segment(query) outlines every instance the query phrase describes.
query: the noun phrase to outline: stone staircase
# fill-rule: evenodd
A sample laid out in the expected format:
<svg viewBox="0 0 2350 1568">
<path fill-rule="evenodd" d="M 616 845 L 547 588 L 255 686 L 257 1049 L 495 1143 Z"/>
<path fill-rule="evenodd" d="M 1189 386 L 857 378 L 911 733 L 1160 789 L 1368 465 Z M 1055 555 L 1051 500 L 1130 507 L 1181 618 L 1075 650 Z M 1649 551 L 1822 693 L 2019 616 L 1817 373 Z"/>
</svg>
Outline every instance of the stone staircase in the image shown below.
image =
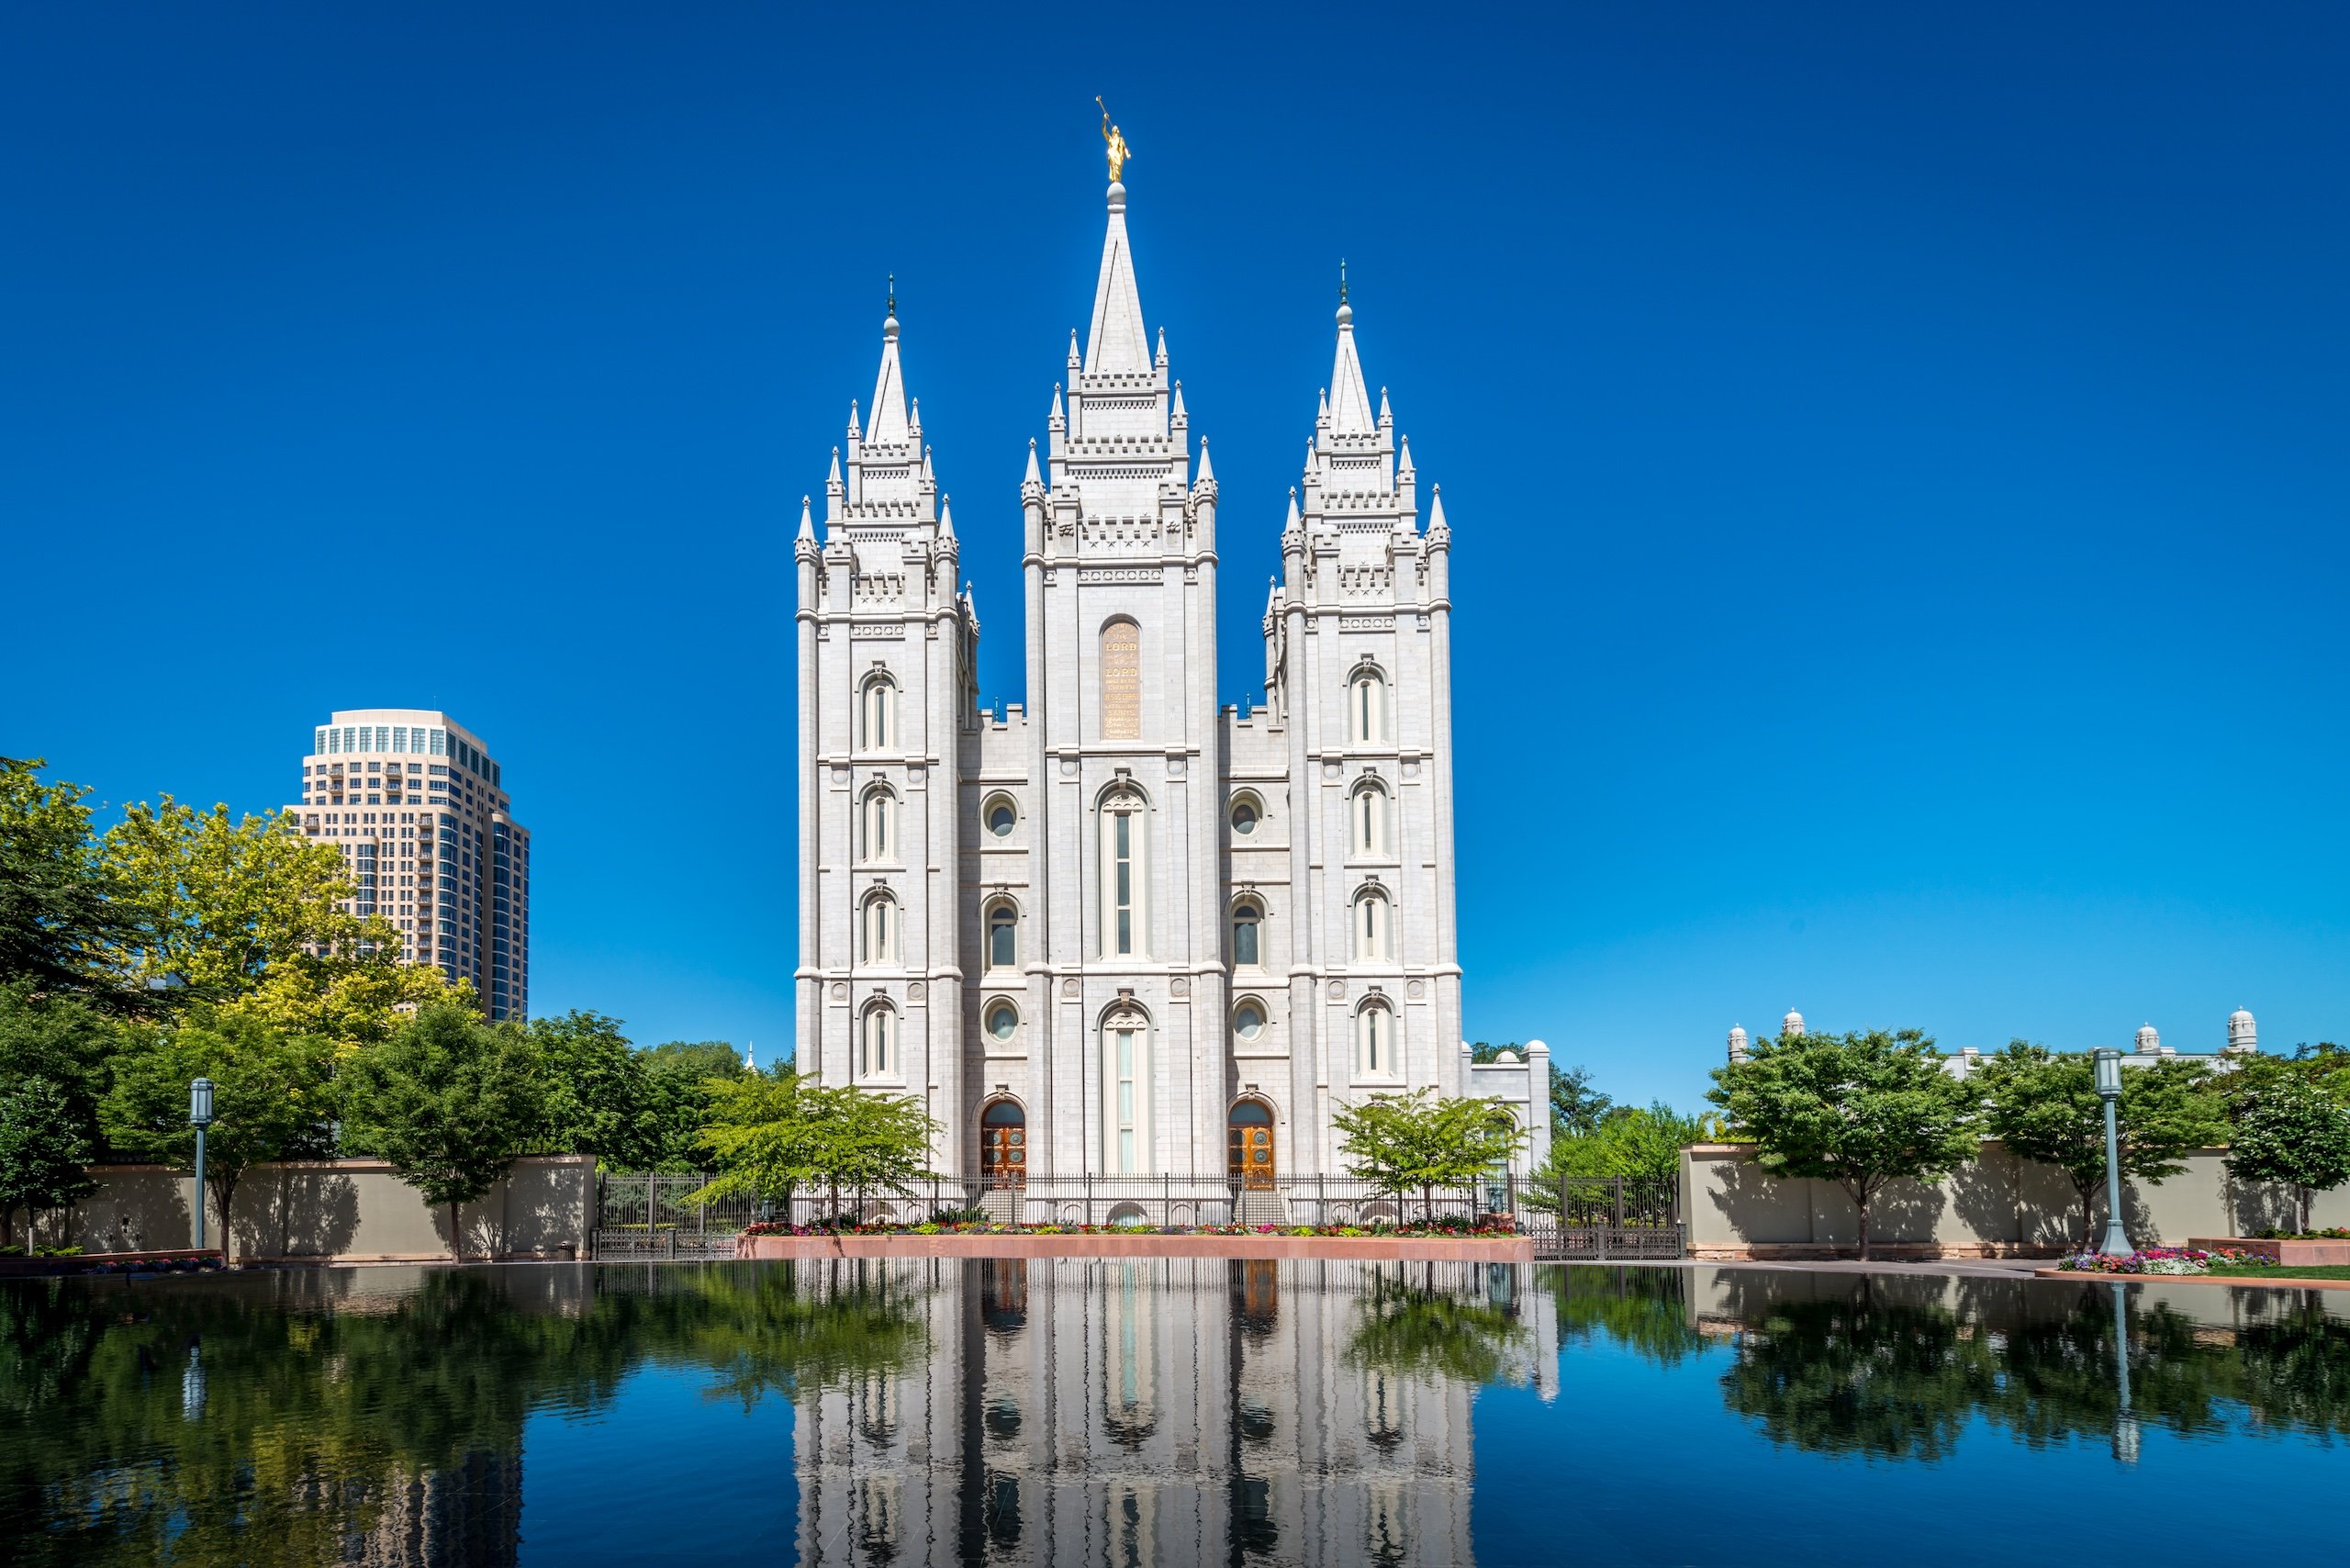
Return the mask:
<svg viewBox="0 0 2350 1568">
<path fill-rule="evenodd" d="M 1234 1223 L 1246 1226 L 1268 1225 L 1285 1226 L 1289 1223 L 1287 1202 L 1279 1192 L 1261 1189 L 1243 1189 L 1238 1195 Z"/>
</svg>

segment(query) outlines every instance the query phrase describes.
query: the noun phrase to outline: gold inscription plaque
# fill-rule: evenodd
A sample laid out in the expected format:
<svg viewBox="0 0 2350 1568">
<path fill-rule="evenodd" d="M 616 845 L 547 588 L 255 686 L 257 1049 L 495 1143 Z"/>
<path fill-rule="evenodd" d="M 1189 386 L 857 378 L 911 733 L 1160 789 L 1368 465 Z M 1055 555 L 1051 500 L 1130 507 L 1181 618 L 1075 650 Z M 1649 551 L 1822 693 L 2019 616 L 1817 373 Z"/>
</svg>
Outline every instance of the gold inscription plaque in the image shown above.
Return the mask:
<svg viewBox="0 0 2350 1568">
<path fill-rule="evenodd" d="M 1101 634 L 1100 677 L 1102 698 L 1102 734 L 1104 739 L 1139 739 L 1140 677 L 1139 627 L 1132 621 L 1115 620 L 1104 626 Z"/>
</svg>

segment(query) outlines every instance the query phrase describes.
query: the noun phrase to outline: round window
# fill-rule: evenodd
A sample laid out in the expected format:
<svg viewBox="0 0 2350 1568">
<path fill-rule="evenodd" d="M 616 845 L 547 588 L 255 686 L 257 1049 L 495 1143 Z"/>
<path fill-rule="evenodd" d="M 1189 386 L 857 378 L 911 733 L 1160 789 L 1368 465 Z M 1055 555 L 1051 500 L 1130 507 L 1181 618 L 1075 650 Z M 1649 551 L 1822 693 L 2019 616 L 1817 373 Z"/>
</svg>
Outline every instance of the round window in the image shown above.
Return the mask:
<svg viewBox="0 0 2350 1568">
<path fill-rule="evenodd" d="M 1000 1003 L 990 1010 L 987 1018 L 987 1027 L 990 1034 L 999 1041 L 1009 1041 L 1017 1030 L 1018 1017 L 1015 1009 L 1008 1003 Z"/>
<path fill-rule="evenodd" d="M 1265 1014 L 1259 1004 L 1253 1002 L 1245 1002 L 1235 1013 L 1235 1031 L 1243 1039 L 1254 1039 L 1262 1032 L 1266 1023 Z"/>
<path fill-rule="evenodd" d="M 989 808 L 985 823 L 991 834 L 1000 838 L 1006 837 L 1012 834 L 1016 821 L 1016 814 L 1013 806 L 1007 801 L 999 801 Z"/>
<path fill-rule="evenodd" d="M 1252 834 L 1259 822 L 1259 813 L 1254 803 L 1243 800 L 1234 805 L 1231 814 L 1231 824 L 1235 834 L 1243 837 Z"/>
</svg>

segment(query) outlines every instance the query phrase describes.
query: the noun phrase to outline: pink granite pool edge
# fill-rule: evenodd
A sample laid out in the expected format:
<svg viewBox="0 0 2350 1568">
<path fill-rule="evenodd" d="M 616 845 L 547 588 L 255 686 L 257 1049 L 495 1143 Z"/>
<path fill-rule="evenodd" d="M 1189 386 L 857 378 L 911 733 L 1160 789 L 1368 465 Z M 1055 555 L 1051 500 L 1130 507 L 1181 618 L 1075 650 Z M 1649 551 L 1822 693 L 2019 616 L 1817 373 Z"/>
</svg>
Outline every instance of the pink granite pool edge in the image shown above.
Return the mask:
<svg viewBox="0 0 2350 1568">
<path fill-rule="evenodd" d="M 755 1260 L 904 1258 L 1035 1259 L 1044 1258 L 1409 1260 L 1529 1263 L 1535 1260 L 1528 1238 L 1359 1238 L 1249 1235 L 1069 1234 L 1065 1235 L 936 1235 L 759 1236 L 737 1238 L 736 1257 Z"/>
</svg>

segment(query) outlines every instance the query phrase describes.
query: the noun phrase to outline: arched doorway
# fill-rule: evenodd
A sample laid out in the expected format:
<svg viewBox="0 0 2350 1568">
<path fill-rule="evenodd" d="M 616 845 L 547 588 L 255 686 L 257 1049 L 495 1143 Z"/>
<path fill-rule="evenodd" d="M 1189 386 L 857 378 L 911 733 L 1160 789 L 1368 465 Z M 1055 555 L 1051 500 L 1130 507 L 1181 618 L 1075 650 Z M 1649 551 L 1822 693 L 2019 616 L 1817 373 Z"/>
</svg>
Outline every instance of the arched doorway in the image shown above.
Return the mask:
<svg viewBox="0 0 2350 1568">
<path fill-rule="evenodd" d="M 1228 1173 L 1244 1188 L 1270 1190 L 1275 1184 L 1276 1169 L 1273 1120 L 1270 1107 L 1257 1099 L 1244 1099 L 1235 1103 L 1228 1115 Z"/>
<path fill-rule="evenodd" d="M 1017 1186 L 1024 1183 L 1025 1172 L 1024 1112 L 1015 1101 L 995 1100 L 984 1108 L 980 1123 L 982 1179 L 993 1186 Z"/>
</svg>

